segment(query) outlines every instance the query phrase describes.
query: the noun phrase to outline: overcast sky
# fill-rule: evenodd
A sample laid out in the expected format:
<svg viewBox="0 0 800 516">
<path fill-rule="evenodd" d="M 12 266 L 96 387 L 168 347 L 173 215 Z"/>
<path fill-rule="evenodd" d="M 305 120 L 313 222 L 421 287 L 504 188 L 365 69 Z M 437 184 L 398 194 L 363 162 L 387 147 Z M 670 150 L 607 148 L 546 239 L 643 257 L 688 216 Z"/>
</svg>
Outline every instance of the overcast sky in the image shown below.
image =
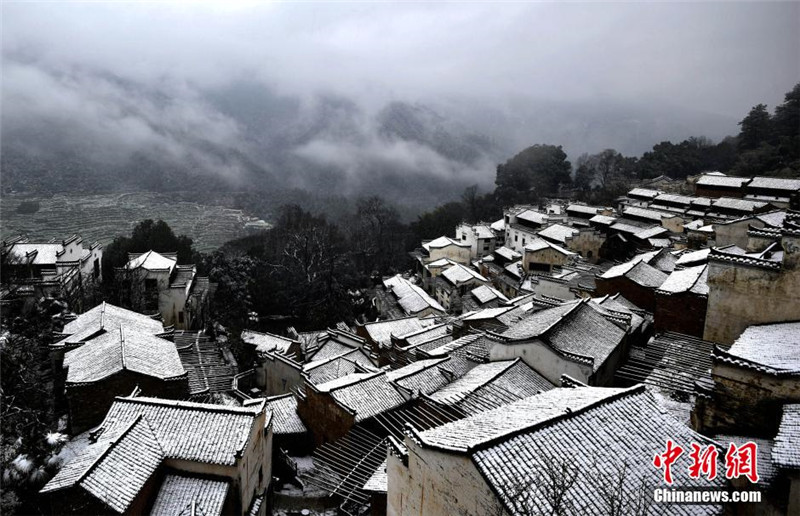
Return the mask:
<svg viewBox="0 0 800 516">
<path fill-rule="evenodd" d="M 17 61 L 51 69 L 85 68 L 168 89 L 218 86 L 241 77 L 254 78 L 288 92 L 335 91 L 368 99 L 397 98 L 412 99 L 447 95 L 500 97 L 515 94 L 555 100 L 619 99 L 665 102 L 737 117 L 759 101 L 774 106 L 800 78 L 800 3 L 489 3 L 425 4 L 221 2 L 197 4 L 125 3 L 3 2 L 3 72 Z M 5 74 L 4 86 L 13 90 L 18 74 Z"/>
</svg>

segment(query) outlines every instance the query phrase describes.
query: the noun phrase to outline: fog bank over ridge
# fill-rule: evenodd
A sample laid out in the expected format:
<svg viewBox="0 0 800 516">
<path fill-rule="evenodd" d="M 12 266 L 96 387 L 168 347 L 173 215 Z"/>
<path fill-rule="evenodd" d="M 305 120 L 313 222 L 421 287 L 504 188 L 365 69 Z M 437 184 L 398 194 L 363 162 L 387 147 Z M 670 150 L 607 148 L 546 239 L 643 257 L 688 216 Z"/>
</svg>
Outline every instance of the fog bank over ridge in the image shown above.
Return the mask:
<svg viewBox="0 0 800 516">
<path fill-rule="evenodd" d="M 13 182 L 25 184 L 28 170 L 53 166 L 87 171 L 110 189 L 141 178 L 167 190 L 191 183 L 231 187 L 279 185 L 345 194 L 386 192 L 398 200 L 426 195 L 432 200 L 454 196 L 466 183 L 491 188 L 496 164 L 533 143 L 563 144 L 570 157 L 611 147 L 638 156 L 657 142 L 704 135 L 716 140 L 738 131 L 736 124 L 752 105 L 765 101 L 773 107 L 800 77 L 799 4 L 366 4 L 19 4 L 3 6 L 3 165 Z M 146 170 L 132 179 L 130 170 Z"/>
</svg>

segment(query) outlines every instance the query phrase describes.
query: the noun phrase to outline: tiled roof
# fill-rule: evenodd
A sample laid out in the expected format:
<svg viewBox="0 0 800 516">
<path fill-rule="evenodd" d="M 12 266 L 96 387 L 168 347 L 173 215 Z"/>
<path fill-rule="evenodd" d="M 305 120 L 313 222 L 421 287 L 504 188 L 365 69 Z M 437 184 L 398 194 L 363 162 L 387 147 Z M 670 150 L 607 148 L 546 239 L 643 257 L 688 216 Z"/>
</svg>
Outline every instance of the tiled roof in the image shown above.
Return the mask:
<svg viewBox="0 0 800 516">
<path fill-rule="evenodd" d="M 642 188 L 635 188 L 630 190 L 627 195 L 633 197 L 642 197 L 652 199 L 663 193 L 662 191 Z"/>
<path fill-rule="evenodd" d="M 652 494 L 650 486 L 663 486 L 663 472 L 652 466 L 652 457 L 662 453 L 668 439 L 686 448 L 692 443 L 711 444 L 709 440 L 666 414 L 651 394 L 639 388 L 627 390 L 578 387 L 571 389 L 555 389 L 520 402 L 519 406 L 529 408 L 527 414 L 518 414 L 526 426 L 516 425 L 519 431 L 507 437 L 500 435 L 493 441 L 472 452 L 472 459 L 488 483 L 499 496 L 508 513 L 515 515 L 546 514 L 553 512 L 539 480 L 554 475 L 548 472 L 564 467 L 573 468 L 577 475 L 574 483 L 565 493 L 564 506 L 572 507 L 576 514 L 609 514 L 609 493 L 614 493 L 613 502 L 630 506 L 643 502 L 649 505 Z M 690 463 L 689 453 L 684 453 L 671 469 L 678 485 L 699 488 L 723 488 L 727 481 L 721 475 L 711 482 L 704 478 L 691 479 L 686 472 Z M 719 514 L 723 508 L 718 505 L 668 505 L 668 514 Z M 507 406 L 496 411 L 498 415 L 517 416 Z M 658 513 L 667 506 L 651 506 Z M 717 470 L 723 468 L 721 451 Z M 616 485 L 621 485 L 622 492 L 616 492 Z M 478 418 L 487 418 L 487 412 Z M 597 468 L 602 464 L 602 474 Z"/>
<path fill-rule="evenodd" d="M 577 253 L 568 250 L 560 246 L 546 240 L 542 238 L 536 237 L 529 242 L 525 247 L 525 252 L 529 251 L 534 252 L 550 248 L 560 253 L 561 254 L 569 256 L 576 255 Z"/>
<path fill-rule="evenodd" d="M 387 373 L 387 379 L 413 395 L 424 394 L 429 394 L 446 385 L 451 379 L 452 373 L 459 377 L 465 373 L 469 366 L 459 357 L 440 357 L 439 358 L 420 360 L 402 368 Z"/>
<path fill-rule="evenodd" d="M 66 464 L 42 489 L 42 493 L 78 486 L 119 514 L 125 512 L 137 495 L 159 466 L 165 456 L 162 447 L 148 421 L 143 417 L 136 417 L 99 440 L 82 450 L 77 457 Z"/>
<path fill-rule="evenodd" d="M 771 177 L 762 177 L 758 176 L 753 178 L 751 182 L 746 186 L 749 188 L 771 189 L 778 190 L 784 190 L 789 192 L 796 191 L 800 191 L 800 179 L 777 178 Z"/>
<path fill-rule="evenodd" d="M 307 428 L 297 414 L 297 400 L 292 393 L 283 395 L 269 398 L 268 397 L 266 407 L 272 411 L 272 417 L 273 433 L 277 435 L 294 434 L 299 434 L 307 432 Z"/>
<path fill-rule="evenodd" d="M 165 476 L 160 488 L 153 506 L 150 512 L 151 516 L 191 516 L 195 514 L 207 516 L 218 516 L 222 514 L 223 506 L 230 487 L 229 482 L 182 475 L 170 474 Z"/>
<path fill-rule="evenodd" d="M 681 195 L 664 193 L 665 194 L 661 194 L 653 200 L 653 204 L 665 204 L 667 203 L 684 205 L 687 206 L 691 204 L 693 197 Z"/>
<path fill-rule="evenodd" d="M 466 413 L 473 414 L 516 401 L 556 387 L 518 358 L 510 361 L 492 362 L 476 366 L 459 379 L 432 394 L 431 398 L 441 403 L 457 406 Z"/>
<path fill-rule="evenodd" d="M 579 213 L 588 214 L 593 214 L 591 215 L 597 214 L 598 211 L 602 210 L 602 208 L 590 206 L 579 204 L 570 204 L 566 209 L 568 212 L 571 211 Z"/>
<path fill-rule="evenodd" d="M 434 325 L 403 335 L 396 335 L 396 337 L 400 338 L 409 344 L 409 346 L 414 346 L 431 340 L 440 338 L 449 334 L 451 329 L 450 325 L 443 323 Z"/>
<path fill-rule="evenodd" d="M 433 357 L 452 355 L 471 356 L 481 360 L 488 360 L 488 348 L 489 342 L 487 337 L 482 334 L 470 334 L 459 338 L 446 343 L 438 347 L 425 350 L 425 355 Z"/>
<path fill-rule="evenodd" d="M 697 180 L 696 185 L 701 186 L 717 186 L 733 188 L 740 188 L 749 181 L 749 178 L 741 177 L 735 177 L 704 174 Z"/>
<path fill-rule="evenodd" d="M 755 218 L 762 221 L 769 226 L 776 227 L 782 227 L 787 214 L 787 211 L 774 211 L 772 212 L 755 215 Z"/>
<path fill-rule="evenodd" d="M 482 282 L 486 282 L 488 280 L 476 272 L 460 264 L 455 264 L 443 271 L 442 276 L 454 285 L 459 286 L 460 284 L 475 280 Z"/>
<path fill-rule="evenodd" d="M 734 198 L 721 197 L 713 201 L 712 205 L 715 209 L 719 208 L 743 212 L 752 212 L 756 209 L 766 206 L 767 203 Z"/>
<path fill-rule="evenodd" d="M 492 230 L 500 232 L 504 231 L 505 227 L 505 220 L 502 218 L 494 222 L 490 226 Z"/>
<path fill-rule="evenodd" d="M 390 384 L 385 372 L 375 374 L 365 375 L 353 382 L 328 389 L 336 402 L 353 411 L 357 423 L 375 415 L 399 406 L 404 403 L 405 399 L 396 388 Z"/>
<path fill-rule="evenodd" d="M 407 314 L 412 315 L 427 309 L 432 308 L 443 313 L 445 312 L 444 308 L 434 299 L 422 289 L 408 280 L 398 274 L 391 278 L 384 280 L 384 285 L 391 289 L 393 293 L 397 297 L 397 301 Z"/>
<path fill-rule="evenodd" d="M 692 251 L 684 253 L 679 257 L 675 263 L 677 265 L 683 266 L 706 262 L 710 251 L 709 247 L 705 249 L 701 249 L 696 251 Z"/>
<path fill-rule="evenodd" d="M 65 353 L 63 365 L 68 368 L 66 382 L 72 384 L 96 382 L 123 370 L 127 370 L 165 380 L 181 377 L 186 374 L 174 343 L 145 333 L 140 333 L 123 328 L 111 329 L 80 347 Z"/>
<path fill-rule="evenodd" d="M 498 299 L 502 301 L 508 301 L 507 297 L 499 291 L 489 285 L 482 285 L 472 290 L 471 289 L 471 294 L 482 304 Z"/>
<path fill-rule="evenodd" d="M 392 334 L 397 336 L 415 332 L 435 323 L 434 321 L 422 319 L 412 316 L 404 318 L 364 324 L 364 329 L 366 330 L 373 342 L 383 345 L 386 345 L 390 342 Z"/>
<path fill-rule="evenodd" d="M 783 406 L 783 413 L 777 436 L 775 438 L 772 453 L 772 462 L 780 468 L 797 470 L 800 469 L 800 404 L 787 404 Z"/>
<path fill-rule="evenodd" d="M 660 223 L 663 217 L 667 217 L 674 216 L 674 214 L 667 214 L 659 211 L 643 208 L 630 206 L 624 208 L 623 213 L 624 215 L 634 217 L 643 218 L 654 221 Z"/>
<path fill-rule="evenodd" d="M 464 243 L 445 236 L 442 236 L 423 244 L 423 248 L 429 251 L 432 249 L 443 248 L 448 246 L 453 245 L 461 247 L 470 247 L 469 244 Z"/>
<path fill-rule="evenodd" d="M 504 246 L 495 249 L 494 253 L 509 261 L 518 260 L 522 255 L 518 252 L 514 250 Z"/>
<path fill-rule="evenodd" d="M 590 222 L 593 222 L 605 225 L 611 225 L 617 220 L 616 217 L 603 215 L 596 215 L 590 219 Z"/>
<path fill-rule="evenodd" d="M 642 286 L 655 288 L 660 286 L 667 278 L 667 274 L 643 262 L 639 262 L 627 271 L 624 276 L 634 282 Z"/>
<path fill-rule="evenodd" d="M 517 214 L 516 217 L 520 219 L 538 224 L 544 224 L 548 219 L 548 215 L 528 209 Z"/>
<path fill-rule="evenodd" d="M 668 232 L 666 228 L 658 226 L 654 226 L 634 233 L 634 236 L 642 240 L 652 239 L 653 238 Z"/>
<path fill-rule="evenodd" d="M 233 378 L 238 372 L 235 362 L 229 359 L 216 342 L 201 334 L 189 332 L 181 332 L 174 335 L 175 345 L 184 368 L 188 373 L 190 393 L 196 394 L 204 392 L 221 392 L 233 390 Z"/>
<path fill-rule="evenodd" d="M 9 253 L 11 263 L 15 262 L 36 265 L 55 265 L 58 259 L 58 254 L 64 250 L 62 243 L 38 243 L 18 242 L 10 246 Z M 32 254 L 32 260 L 28 257 Z"/>
<path fill-rule="evenodd" d="M 524 318 L 507 330 L 501 337 L 516 340 L 540 339 L 559 351 L 568 354 L 576 358 L 593 359 L 593 367 L 596 371 L 619 345 L 627 331 L 609 320 L 601 312 L 602 308 L 597 307 L 595 303 L 583 301 L 575 301 L 552 308 L 539 311 Z"/>
<path fill-rule="evenodd" d="M 367 355 L 360 349 L 350 349 L 350 350 L 338 356 L 322 360 L 316 360 L 305 365 L 303 371 L 311 383 L 316 384 L 323 384 L 335 379 L 343 377 L 356 372 L 366 372 L 375 370 L 373 363 Z"/>
<path fill-rule="evenodd" d="M 245 343 L 256 346 L 256 351 L 262 353 L 276 351 L 282 353 L 287 353 L 292 345 L 297 343 L 294 340 L 284 337 L 269 333 L 258 332 L 251 330 L 242 330 L 241 338 Z"/>
<path fill-rule="evenodd" d="M 363 491 L 385 493 L 388 491 L 388 477 L 386 469 L 387 467 L 387 463 L 385 460 L 375 471 L 371 477 L 366 482 L 363 487 Z"/>
<path fill-rule="evenodd" d="M 800 321 L 782 323 L 766 324 L 749 326 L 732 345 L 727 353 L 732 356 L 779 371 L 792 372 L 800 372 Z"/>
<path fill-rule="evenodd" d="M 87 332 L 92 333 L 103 327 L 110 328 L 117 328 L 124 326 L 132 331 L 154 335 L 160 334 L 164 332 L 162 323 L 148 316 L 104 302 L 79 315 L 76 319 L 67 323 L 61 333 L 65 335 L 74 335 Z M 75 340 L 67 337 L 66 341 L 72 342 Z"/>
<path fill-rule="evenodd" d="M 224 465 L 233 465 L 244 449 L 249 439 L 255 420 L 263 409 L 260 405 L 240 408 L 142 397 L 117 397 L 113 403 L 101 425 L 104 429 L 104 433 L 113 433 L 141 415 L 146 418 L 162 447 L 167 458 Z"/>
<path fill-rule="evenodd" d="M 657 290 L 664 293 L 674 294 L 688 292 L 700 295 L 707 295 L 709 291 L 707 280 L 707 264 L 681 269 L 675 269 Z"/>
<path fill-rule="evenodd" d="M 418 434 L 420 441 L 425 445 L 439 448 L 465 452 L 480 445 L 525 429 L 560 415 L 583 408 L 611 396 L 625 393 L 626 389 L 587 387 L 581 388 L 557 388 L 518 401 L 493 410 L 487 411 L 422 432 Z"/>
<path fill-rule="evenodd" d="M 161 254 L 152 250 L 145 253 L 139 254 L 129 254 L 129 260 L 125 267 L 130 270 L 141 268 L 148 270 L 173 270 L 177 263 L 177 258 L 175 254 L 171 253 L 167 253 Z"/>
<path fill-rule="evenodd" d="M 321 344 L 319 348 L 311 355 L 309 364 L 313 362 L 319 362 L 340 356 L 345 353 L 348 353 L 354 350 L 354 348 L 338 341 L 330 339 Z"/>
<path fill-rule="evenodd" d="M 560 224 L 553 224 L 538 232 L 541 237 L 561 243 L 565 243 L 567 239 L 579 233 L 579 230 L 571 227 Z"/>
</svg>

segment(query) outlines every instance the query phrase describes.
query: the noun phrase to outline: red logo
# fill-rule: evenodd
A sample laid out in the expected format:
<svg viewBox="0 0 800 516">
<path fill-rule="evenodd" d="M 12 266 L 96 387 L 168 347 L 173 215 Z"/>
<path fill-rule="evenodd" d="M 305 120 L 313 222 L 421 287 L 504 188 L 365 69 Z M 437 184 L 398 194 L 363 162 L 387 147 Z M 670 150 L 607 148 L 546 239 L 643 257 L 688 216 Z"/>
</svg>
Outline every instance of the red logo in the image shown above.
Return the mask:
<svg viewBox="0 0 800 516">
<path fill-rule="evenodd" d="M 758 482 L 757 463 L 757 444 L 753 442 L 748 442 L 738 446 L 731 442 L 725 454 L 725 478 L 730 479 L 738 478 L 744 476 L 754 483 Z M 689 477 L 697 479 L 703 477 L 710 481 L 714 480 L 717 476 L 717 468 L 719 451 L 715 445 L 702 446 L 692 442 L 690 455 L 691 463 L 688 469 Z M 670 440 L 667 440 L 665 452 L 654 456 L 652 463 L 655 467 L 663 470 L 664 481 L 668 484 L 673 484 L 672 466 L 684 452 L 684 448 Z"/>
</svg>

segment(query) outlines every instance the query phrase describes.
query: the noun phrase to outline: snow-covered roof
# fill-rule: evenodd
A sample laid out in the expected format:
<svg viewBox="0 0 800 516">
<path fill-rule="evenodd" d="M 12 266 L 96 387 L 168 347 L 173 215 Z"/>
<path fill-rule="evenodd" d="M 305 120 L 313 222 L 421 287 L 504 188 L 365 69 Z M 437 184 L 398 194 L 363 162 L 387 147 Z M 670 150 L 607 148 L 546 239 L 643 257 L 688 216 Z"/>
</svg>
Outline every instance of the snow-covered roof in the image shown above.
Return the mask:
<svg viewBox="0 0 800 516">
<path fill-rule="evenodd" d="M 291 392 L 280 396 L 268 398 L 266 404 L 267 408 L 271 410 L 272 414 L 273 433 L 278 435 L 297 434 L 301 434 L 307 432 L 307 428 L 297 414 L 297 400 Z"/>
<path fill-rule="evenodd" d="M 780 468 L 796 470 L 800 469 L 800 404 L 785 404 L 783 407 L 783 412 L 777 436 L 775 437 L 774 444 L 772 451 L 772 462 Z"/>
<path fill-rule="evenodd" d="M 779 371 L 792 372 L 800 372 L 800 321 L 754 325 L 750 326 L 745 330 L 728 350 L 726 354 Z"/>
<path fill-rule="evenodd" d="M 372 475 L 365 483 L 362 490 L 369 492 L 384 493 L 388 491 L 387 461 L 384 461 L 375 471 Z"/>
<path fill-rule="evenodd" d="M 493 222 L 490 226 L 492 230 L 499 232 L 501 232 L 505 230 L 505 220 L 501 218 L 497 221 Z"/>
<path fill-rule="evenodd" d="M 542 479 L 555 478 L 568 468 L 576 474 L 564 496 L 563 506 L 578 507 L 581 514 L 609 514 L 609 499 L 598 495 L 599 483 L 618 482 L 621 490 L 614 492 L 613 502 L 634 504 L 644 495 L 641 486 L 663 484 L 663 472 L 641 457 L 651 458 L 663 452 L 665 442 L 672 441 L 687 449 L 694 443 L 704 446 L 713 443 L 664 411 L 653 394 L 639 386 L 628 389 L 582 387 L 555 389 L 508 406 L 467 419 L 453 435 L 464 440 L 464 446 L 449 439 L 446 444 L 459 451 L 467 446 L 473 462 L 504 507 L 504 512 L 512 515 L 549 514 L 553 509 L 542 487 Z M 693 479 L 688 475 L 691 458 L 685 452 L 671 468 L 677 484 L 696 489 L 723 489 L 727 481 L 720 474 L 711 482 L 704 477 Z M 723 508 L 720 504 L 670 506 L 670 514 L 719 514 Z M 479 445 L 474 444 L 477 439 L 468 437 L 471 431 L 483 438 Z M 722 451 L 716 465 L 723 468 Z M 598 464 L 603 464 L 603 471 L 598 475 Z"/>
<path fill-rule="evenodd" d="M 177 264 L 177 255 L 173 253 L 159 253 L 151 250 L 142 254 L 129 253 L 129 260 L 125 267 L 129 270 L 140 268 L 151 271 L 160 270 L 167 270 L 172 271 Z"/>
<path fill-rule="evenodd" d="M 765 207 L 767 203 L 734 198 L 722 197 L 713 201 L 712 204 L 713 208 L 731 210 L 743 212 L 752 212 L 759 208 Z"/>
<path fill-rule="evenodd" d="M 594 222 L 600 224 L 607 225 L 611 225 L 617 220 L 616 217 L 604 215 L 596 215 L 590 219 L 589 218 L 590 222 Z"/>
<path fill-rule="evenodd" d="M 400 274 L 398 274 L 390 278 L 384 280 L 384 285 L 392 290 L 393 294 L 397 297 L 397 302 L 407 314 L 412 315 L 419 313 L 429 308 L 445 313 L 445 309 L 434 299 L 422 289 Z"/>
<path fill-rule="evenodd" d="M 657 190 L 641 188 L 635 188 L 631 190 L 626 194 L 630 197 L 636 197 L 652 199 L 664 192 Z"/>
<path fill-rule="evenodd" d="M 484 304 L 493 300 L 498 299 L 502 301 L 508 301 L 507 297 L 499 291 L 489 285 L 481 285 L 470 292 L 479 302 L 479 303 Z"/>
<path fill-rule="evenodd" d="M 201 514 L 205 516 L 218 516 L 223 514 L 223 508 L 231 484 L 227 481 L 189 476 L 184 474 L 167 474 L 163 480 L 150 513 L 151 516 L 173 516 L 181 514 Z"/>
<path fill-rule="evenodd" d="M 697 180 L 696 185 L 701 186 L 716 186 L 732 188 L 740 188 L 749 181 L 749 178 L 743 177 L 735 177 L 713 174 L 704 174 Z"/>
<path fill-rule="evenodd" d="M 634 233 L 634 237 L 644 240 L 654 238 L 668 232 L 666 228 L 659 226 L 653 226 Z"/>
<path fill-rule="evenodd" d="M 602 208 L 580 204 L 569 204 L 566 210 L 570 213 L 570 211 L 578 213 L 596 215 Z"/>
<path fill-rule="evenodd" d="M 509 261 L 518 260 L 522 255 L 518 252 L 514 250 L 504 246 L 495 249 L 494 253 Z"/>
<path fill-rule="evenodd" d="M 675 269 L 663 283 L 657 290 L 664 293 L 673 294 L 688 292 L 700 295 L 707 295 L 709 291 L 707 280 L 707 265 L 703 264 L 698 266 L 681 269 Z"/>
<path fill-rule="evenodd" d="M 428 319 L 420 319 L 414 316 L 404 318 L 384 321 L 379 321 L 365 324 L 364 328 L 373 342 L 384 346 L 389 344 L 392 335 L 398 336 L 412 333 L 420 330 L 428 326 L 435 324 L 435 321 Z"/>
<path fill-rule="evenodd" d="M 548 219 L 548 215 L 540 212 L 529 209 L 526 209 L 515 216 L 519 219 L 541 225 L 542 224 L 546 223 Z"/>
<path fill-rule="evenodd" d="M 747 185 L 748 189 L 751 188 L 781 190 L 789 192 L 800 191 L 800 179 L 781 178 L 757 176 L 753 178 L 751 182 Z"/>
<path fill-rule="evenodd" d="M 178 379 L 186 374 L 174 343 L 148 334 L 130 330 L 124 326 L 116 328 L 106 328 L 105 332 L 89 341 L 80 347 L 67 352 L 64 357 L 64 367 L 68 367 L 66 382 L 70 384 L 91 383 L 100 381 L 123 370 L 127 370 L 163 380 Z"/>
<path fill-rule="evenodd" d="M 530 242 L 525 246 L 525 251 L 535 252 L 550 248 L 556 251 L 561 254 L 568 256 L 576 255 L 577 253 L 568 250 L 560 246 L 541 238 L 536 237 Z"/>
<path fill-rule="evenodd" d="M 710 248 L 707 248 L 698 250 L 686 252 L 680 255 L 675 264 L 681 266 L 686 266 L 699 263 L 703 263 L 707 262 L 708 256 L 710 252 Z"/>
<path fill-rule="evenodd" d="M 259 332 L 252 330 L 243 330 L 241 336 L 241 340 L 248 344 L 256 346 L 256 350 L 263 353 L 275 351 L 282 353 L 287 353 L 293 344 L 298 344 L 298 341 L 270 333 Z"/>
<path fill-rule="evenodd" d="M 564 244 L 569 237 L 572 237 L 579 233 L 579 230 L 571 227 L 560 224 L 553 224 L 537 232 L 541 237 Z"/>
<path fill-rule="evenodd" d="M 445 236 L 441 236 L 422 245 L 428 252 L 432 249 L 443 248 L 452 245 L 469 248 L 470 245 Z"/>
<path fill-rule="evenodd" d="M 482 282 L 486 282 L 487 280 L 477 272 L 460 264 L 454 264 L 443 272 L 441 275 L 454 285 L 458 286 L 463 283 L 476 280 Z"/>
</svg>

